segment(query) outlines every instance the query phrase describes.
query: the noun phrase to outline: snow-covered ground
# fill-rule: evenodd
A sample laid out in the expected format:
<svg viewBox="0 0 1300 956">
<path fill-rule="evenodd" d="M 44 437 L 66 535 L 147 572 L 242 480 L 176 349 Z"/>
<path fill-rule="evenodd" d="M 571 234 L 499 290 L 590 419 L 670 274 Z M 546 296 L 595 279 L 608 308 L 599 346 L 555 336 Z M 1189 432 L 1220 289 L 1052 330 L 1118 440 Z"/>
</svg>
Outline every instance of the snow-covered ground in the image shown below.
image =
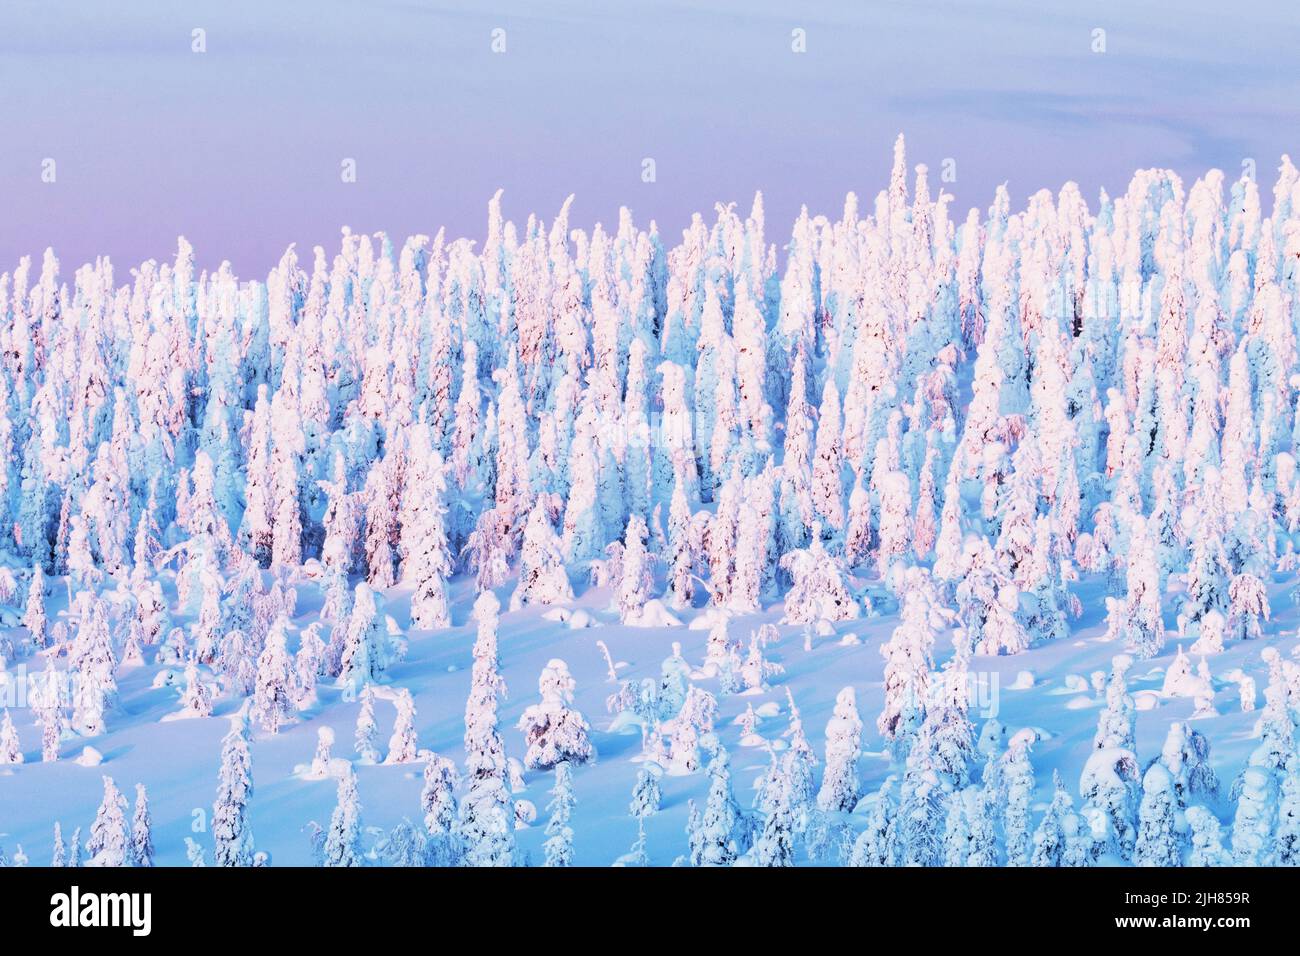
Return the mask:
<svg viewBox="0 0 1300 956">
<path fill-rule="evenodd" d="M 210 818 L 221 748 L 236 701 L 220 700 L 212 718 L 163 721 L 180 709 L 179 689 L 152 687 L 161 667 L 143 666 L 121 672 L 122 704 L 108 716 L 109 733 L 83 742 L 104 754 L 100 766 L 82 767 L 70 759 L 40 764 L 40 729 L 25 711 L 13 711 L 28 763 L 0 770 L 0 839 L 10 856 L 20 843 L 34 865 L 49 863 L 53 821 L 61 821 L 66 839 L 77 825 L 87 833 L 102 797 L 101 775 L 111 774 L 125 793 L 137 781 L 148 785 L 159 865 L 187 865 L 185 837 L 208 843 L 207 834 L 193 830 Z M 571 605 L 589 611 L 596 626 L 575 630 L 547 621 L 542 607 L 502 615 L 499 660 L 510 691 L 500 708 L 500 723 L 509 757 L 523 758 L 523 734 L 513 728 L 524 708 L 538 701 L 537 678 L 549 658 L 563 658 L 577 681 L 575 704 L 590 721 L 597 759 L 575 770 L 574 863 L 592 866 L 609 865 L 635 842 L 638 828 L 628 809 L 641 760 L 641 738 L 635 726 L 613 734 L 605 699 L 616 690 L 597 642 L 606 643 L 621 679 L 656 677 L 676 641 L 692 666 L 704 663 L 707 628 L 644 628 L 619 625 L 609 589 L 591 588 Z M 893 770 L 873 724 L 883 702 L 881 645 L 898 622 L 895 612 L 839 624 L 805 650 L 803 627 L 777 625 L 782 637 L 767 657 L 785 668 L 766 692 L 719 695 L 717 734 L 730 753 L 737 799 L 748 809 L 756 780 L 769 766 L 768 743 L 782 748 L 789 722 L 788 689 L 799 708 L 808 738 L 821 761 L 825 727 L 838 690 L 853 686 L 866 728 L 861 774 L 864 791 L 872 793 Z M 972 720 L 995 716 L 1010 732 L 1032 727 L 1039 735 L 1030 757 L 1038 780 L 1032 807 L 1036 816 L 1047 808 L 1055 769 L 1073 792 L 1089 755 L 1103 698 L 1086 685 L 1124 647 L 1106 640 L 1100 582 L 1084 581 L 1077 589 L 1085 609 L 1069 638 L 1011 657 L 975 656 L 971 665 L 981 688 L 973 695 Z M 270 853 L 274 865 L 309 865 L 312 860 L 306 822 L 327 823 L 336 802 L 336 781 L 304 778 L 322 725 L 335 731 L 334 755 L 354 759 L 353 734 L 360 705 L 333 688 L 320 688 L 320 701 L 275 736 L 254 733 L 251 747 L 254 793 L 249 812 L 256 848 Z M 1241 669 L 1263 689 L 1268 679 L 1261 648 L 1297 649 L 1297 613 L 1288 596 L 1291 583 L 1280 578 L 1270 590 L 1276 612 L 1265 641 L 1238 643 L 1212 658 L 1215 714 L 1193 718 L 1193 699 L 1161 695 L 1164 677 L 1179 645 L 1172 638 L 1163 654 L 1132 667 L 1130 687 L 1138 701 L 1137 749 L 1143 763 L 1159 754 L 1171 721 L 1188 721 L 1211 740 L 1214 767 L 1225 787 L 1246 765 L 1259 712 L 1242 713 L 1231 671 Z M 419 745 L 462 763 L 465 703 L 470 677 L 472 581 L 460 580 L 453 589 L 453 629 L 411 634 L 407 658 L 392 669 L 390 688 L 408 688 L 415 696 Z M 404 819 L 419 821 L 423 764 L 356 766 L 364 826 L 386 831 Z M 687 800 L 706 796 L 709 776 L 702 770 L 691 775 L 661 777 L 662 810 L 645 821 L 649 862 L 666 866 L 687 852 Z M 528 771 L 515 798 L 537 806 L 538 822 L 516 832 L 519 845 L 539 865 L 552 772 Z M 738 636 L 782 616 L 779 603 L 763 613 L 736 617 L 730 626 Z M 390 700 L 377 702 L 378 745 L 385 755 L 395 713 Z M 756 739 L 743 744 L 736 720 L 751 705 L 760 716 Z M 314 585 L 306 585 L 295 624 L 312 622 L 319 602 Z M 391 593 L 386 612 L 405 621 L 408 595 L 400 588 Z M 695 677 L 699 685 L 718 694 L 718 678 Z M 64 757 L 78 756 L 82 740 L 65 744 Z M 686 624 L 708 611 L 683 614 Z M 511 587 L 499 589 L 505 604 Z"/>
</svg>

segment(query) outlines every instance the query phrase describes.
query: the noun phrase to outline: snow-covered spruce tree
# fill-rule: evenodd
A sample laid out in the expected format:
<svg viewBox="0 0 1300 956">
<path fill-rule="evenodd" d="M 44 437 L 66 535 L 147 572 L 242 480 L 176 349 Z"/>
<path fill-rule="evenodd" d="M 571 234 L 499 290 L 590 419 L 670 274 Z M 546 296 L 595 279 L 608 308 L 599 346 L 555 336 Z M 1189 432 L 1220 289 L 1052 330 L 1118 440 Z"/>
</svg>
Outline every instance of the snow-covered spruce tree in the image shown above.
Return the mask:
<svg viewBox="0 0 1300 956">
<path fill-rule="evenodd" d="M 1262 637 L 1263 625 L 1270 620 L 1271 610 L 1264 583 L 1255 574 L 1244 573 L 1234 576 L 1229 586 L 1229 608 L 1225 636 L 1230 640 L 1252 640 Z M 1202 653 L 1213 652 L 1213 648 L 1205 648 Z"/>
<path fill-rule="evenodd" d="M 1094 739 L 1094 749 L 1116 748 L 1131 751 L 1135 749 L 1135 731 L 1136 713 L 1134 701 L 1127 688 L 1127 673 L 1132 664 L 1132 658 L 1126 655 L 1117 655 L 1112 660 L 1112 670 L 1105 689 L 1106 702 L 1105 708 L 1099 716 L 1097 729 Z"/>
<path fill-rule="evenodd" d="M 1137 808 L 1140 783 L 1137 759 L 1132 751 L 1119 747 L 1104 747 L 1094 751 L 1085 764 L 1079 787 L 1083 803 L 1081 812 L 1091 831 L 1092 846 L 1089 853 L 1093 863 L 1105 858 L 1111 861 L 1131 861 L 1137 834 Z"/>
<path fill-rule="evenodd" d="M 426 856 L 428 864 L 432 866 L 453 866 L 459 862 L 459 840 L 456 830 L 456 810 L 455 789 L 457 776 L 454 763 L 448 759 L 427 751 L 421 798 L 424 824 L 427 835 Z"/>
<path fill-rule="evenodd" d="M 130 866 L 132 862 L 131 837 L 126 815 L 128 803 L 110 776 L 103 776 L 103 797 L 95 820 L 92 825 L 85 848 L 89 858 L 87 865 L 101 867 L 115 867 Z"/>
<path fill-rule="evenodd" d="M 843 483 L 843 458 L 841 432 L 841 410 L 839 394 L 833 381 L 828 379 L 824 387 L 819 411 L 812 467 L 811 488 L 814 511 L 823 529 L 831 535 L 842 530 L 844 522 Z"/>
<path fill-rule="evenodd" d="M 404 688 L 399 691 L 395 700 L 396 716 L 393 732 L 388 743 L 388 753 L 384 763 L 406 763 L 416 761 L 418 752 L 418 743 L 415 725 L 416 710 L 413 696 L 408 689 Z"/>
<path fill-rule="evenodd" d="M 152 833 L 152 821 L 144 784 L 138 783 L 136 787 L 136 798 L 132 822 L 131 838 L 132 842 L 132 859 L 135 866 L 153 867 L 154 847 Z"/>
<path fill-rule="evenodd" d="M 32 645 L 37 650 L 44 649 L 48 644 L 45 583 L 44 572 L 38 563 L 34 568 L 28 592 L 26 607 L 22 623 L 28 630 Z"/>
<path fill-rule="evenodd" d="M 962 575 L 955 592 L 958 615 L 974 644 L 976 653 L 992 655 L 1020 653 L 1029 648 L 1031 636 L 1026 630 L 1020 618 L 1020 592 L 1002 559 L 998 557 L 985 539 L 972 537 L 967 540 L 961 561 Z"/>
<path fill-rule="evenodd" d="M 211 824 L 214 846 L 214 861 L 216 866 L 251 866 L 253 839 L 247 816 L 247 807 L 253 792 L 253 785 L 245 722 L 241 714 L 233 719 L 231 729 L 223 740 L 216 798 L 213 805 Z"/>
<path fill-rule="evenodd" d="M 3 714 L 3 719 L 0 723 L 0 764 L 19 764 L 24 761 L 24 757 L 17 732 L 7 707 Z"/>
<path fill-rule="evenodd" d="M 857 618 L 861 612 L 860 606 L 850 595 L 844 582 L 845 572 L 843 561 L 826 552 L 819 535 L 815 535 L 808 548 L 791 551 L 782 556 L 780 566 L 789 573 L 793 583 L 786 595 L 784 623 L 801 624 L 824 620 L 833 622 Z"/>
<path fill-rule="evenodd" d="M 257 673 L 252 712 L 259 724 L 271 734 L 276 734 L 284 722 L 292 713 L 295 693 L 293 661 L 287 649 L 287 618 L 281 616 L 275 621 L 267 637 L 265 646 L 257 661 Z"/>
<path fill-rule="evenodd" d="M 1226 866 L 1232 865 L 1232 855 L 1224 848 L 1220 822 L 1209 809 L 1199 805 L 1188 808 L 1185 815 L 1191 832 L 1191 850 L 1187 860 L 1187 865 L 1193 867 Z"/>
<path fill-rule="evenodd" d="M 764 629 L 761 628 L 751 633 L 748 651 L 741 667 L 741 677 L 744 687 L 749 690 L 761 690 L 766 688 L 768 678 L 783 673 L 783 667 L 779 664 L 767 660 L 764 653 Z M 772 628 L 773 634 L 776 628 Z"/>
<path fill-rule="evenodd" d="M 593 758 L 594 751 L 589 738 L 589 727 L 582 714 L 572 707 L 575 684 L 564 661 L 552 658 L 543 670 L 539 680 L 540 704 L 529 706 L 520 717 L 518 728 L 524 732 L 528 748 L 523 762 L 530 769 L 549 769 L 559 762 L 581 765 Z"/>
<path fill-rule="evenodd" d="M 1073 801 L 1058 772 L 1053 770 L 1053 798 L 1034 832 L 1031 865 L 1038 867 L 1058 867 L 1066 864 L 1068 844 L 1067 818 L 1074 818 Z"/>
<path fill-rule="evenodd" d="M 910 761 L 904 780 L 898 814 L 898 837 L 901 854 L 901 864 L 908 866 L 937 866 L 943 863 L 943 842 L 945 818 L 945 792 L 937 774 L 923 763 Z"/>
<path fill-rule="evenodd" d="M 978 792 L 977 788 L 972 787 L 950 794 L 947 803 L 943 840 L 943 865 L 949 867 L 962 867 L 966 866 L 970 850 L 970 817 L 967 805 L 968 799 L 974 799 Z"/>
<path fill-rule="evenodd" d="M 1191 558 L 1186 574 L 1186 594 L 1179 612 L 1179 626 L 1183 635 L 1190 638 L 1198 638 L 1203 620 L 1211 613 L 1225 617 L 1229 607 L 1229 590 L 1233 575 L 1225 553 L 1223 535 L 1226 519 L 1222 512 L 1222 504 L 1217 492 L 1216 482 L 1211 480 L 1197 500 L 1200 514 L 1192 538 Z"/>
<path fill-rule="evenodd" d="M 373 686 L 367 683 L 363 686 L 359 695 L 360 704 L 354 732 L 355 748 L 359 762 L 366 764 L 378 763 L 380 756 L 375 743 L 378 731 L 374 708 L 375 699 Z"/>
<path fill-rule="evenodd" d="M 652 587 L 651 557 L 646 548 L 646 539 L 648 532 L 644 519 L 636 514 L 628 519 L 622 554 L 622 572 L 618 582 L 616 599 L 621 622 L 635 624 L 640 621 L 642 612 L 650 596 Z"/>
<path fill-rule="evenodd" d="M 397 519 L 394 506 L 396 497 L 392 473 L 396 460 L 385 458 L 375 462 L 370 469 L 365 482 L 365 532 L 364 541 L 367 575 L 367 581 L 371 587 L 382 590 L 392 587 L 396 580 L 393 540 Z"/>
<path fill-rule="evenodd" d="M 1164 634 L 1160 604 L 1160 577 L 1155 555 L 1155 548 L 1144 519 L 1136 515 L 1131 522 L 1127 560 L 1127 595 L 1125 602 L 1124 636 L 1128 650 L 1141 658 L 1155 657 L 1164 647 Z"/>
<path fill-rule="evenodd" d="M 57 821 L 54 824 L 54 835 L 51 868 L 61 868 L 67 866 L 67 851 L 62 834 L 61 823 Z"/>
<path fill-rule="evenodd" d="M 936 637 L 942 629 L 951 625 L 954 614 L 941 603 L 938 592 L 928 572 L 921 568 L 909 568 L 900 578 L 901 594 L 900 622 L 880 650 L 886 661 L 884 673 L 885 693 L 884 707 L 877 719 L 877 729 L 896 753 L 904 758 L 924 719 Z"/>
<path fill-rule="evenodd" d="M 795 754 L 790 750 L 782 762 L 780 772 L 768 793 L 768 810 L 761 832 L 753 848 L 753 858 L 755 865 L 765 867 L 788 867 L 794 865 L 795 811 L 791 789 L 791 776 L 794 771 Z"/>
<path fill-rule="evenodd" d="M 1266 866 L 1272 864 L 1276 845 L 1274 839 L 1278 815 L 1278 789 L 1276 773 L 1266 766 L 1252 765 L 1244 770 L 1238 783 L 1238 793 L 1236 809 L 1232 824 L 1231 851 L 1234 864 L 1240 866 Z"/>
<path fill-rule="evenodd" d="M 547 839 L 544 844 L 545 867 L 568 867 L 572 865 L 573 855 L 573 831 L 570 825 L 573 810 L 576 803 L 572 783 L 572 770 L 565 760 L 554 765 L 555 779 L 551 794 L 552 798 L 547 808 L 551 815 L 545 829 Z"/>
<path fill-rule="evenodd" d="M 747 841 L 741 837 L 741 811 L 732 791 L 728 754 L 720 745 L 709 765 L 710 786 L 699 826 L 698 854 L 700 866 L 731 866 L 738 854 L 747 849 Z"/>
<path fill-rule="evenodd" d="M 998 810 L 996 789 L 987 773 L 986 778 L 972 798 L 970 812 L 968 853 L 965 864 L 970 867 L 993 867 L 999 865 L 1000 851 L 998 844 L 996 820 Z"/>
<path fill-rule="evenodd" d="M 880 485 L 880 496 L 878 566 L 882 577 L 886 577 L 892 564 L 907 554 L 912 548 L 913 529 L 911 525 L 912 497 L 910 482 L 906 473 L 894 471 L 886 475 Z"/>
<path fill-rule="evenodd" d="M 898 853 L 895 809 L 892 798 L 893 777 L 889 777 L 873 797 L 866 819 L 866 825 L 856 840 L 849 858 L 849 866 L 884 867 L 897 865 Z"/>
<path fill-rule="evenodd" d="M 1176 818 L 1178 810 L 1173 778 L 1162 764 L 1154 763 L 1143 775 L 1143 792 L 1139 809 L 1138 826 L 1134 857 L 1134 865 L 1152 867 L 1181 866 L 1183 849 Z"/>
<path fill-rule="evenodd" d="M 415 586 L 411 601 L 411 624 L 417 629 L 435 629 L 449 626 L 451 622 L 447 586 L 453 567 L 447 524 L 446 487 L 446 469 L 439 452 L 430 450 L 427 459 L 417 453 L 415 466 L 405 489 L 406 517 L 401 529 L 403 557 L 401 576 Z"/>
<path fill-rule="evenodd" d="M 361 823 L 361 809 L 358 792 L 356 774 L 349 763 L 339 780 L 337 798 L 325 839 L 323 853 L 323 865 L 327 867 L 355 867 L 365 865 L 360 845 Z"/>
<path fill-rule="evenodd" d="M 1031 863 L 1032 841 L 1030 809 L 1035 787 L 1034 771 L 1028 756 L 1033 732 L 1022 732 L 1014 737 L 1003 759 L 1002 778 L 1005 795 L 1004 828 L 1007 866 L 1027 866 Z"/>
<path fill-rule="evenodd" d="M 817 800 L 817 807 L 826 812 L 851 811 L 859 798 L 858 760 L 861 754 L 862 722 L 857 713 L 855 693 L 853 687 L 845 687 L 837 695 L 834 712 L 826 727 L 826 767 Z"/>
<path fill-rule="evenodd" d="M 528 604 L 541 604 L 545 605 L 566 603 L 573 599 L 573 593 L 564 564 L 561 542 L 552 525 L 547 506 L 542 496 L 538 496 L 530 510 L 523 534 L 519 566 L 519 581 L 511 597 L 510 610 L 516 610 Z"/>
<path fill-rule="evenodd" d="M 357 584 L 352 610 L 340 659 L 340 670 L 337 685 L 355 692 L 365 684 L 379 681 L 398 654 L 390 640 L 382 607 L 382 599 L 364 581 Z"/>
<path fill-rule="evenodd" d="M 953 631 L 954 652 L 938 673 L 930 675 L 929 699 L 925 704 L 924 718 L 914 741 L 906 751 L 905 758 L 909 764 L 913 762 L 935 772 L 946 789 L 963 789 L 970 780 L 970 767 L 974 757 L 974 729 L 968 713 L 972 689 L 969 674 L 970 649 L 965 631 L 959 628 Z M 902 754 L 902 748 L 896 748 L 896 752 Z"/>
<path fill-rule="evenodd" d="M 58 760 L 60 747 L 64 729 L 64 717 L 62 709 L 56 701 L 40 709 L 40 718 L 42 733 L 42 762 L 54 762 Z"/>
<path fill-rule="evenodd" d="M 1281 788 L 1281 797 L 1278 812 L 1278 820 L 1275 835 L 1275 863 L 1280 866 L 1300 866 L 1300 774 L 1292 770 L 1283 777 Z"/>
<path fill-rule="evenodd" d="M 629 811 L 634 816 L 642 816 L 654 814 L 659 810 L 662 797 L 658 781 L 658 775 L 655 770 L 643 765 L 638 771 L 637 779 L 633 791 Z"/>
<path fill-rule="evenodd" d="M 863 482 L 861 473 L 859 470 L 850 494 L 844 538 L 844 555 L 847 565 L 853 569 L 867 564 L 873 541 L 873 519 L 871 507 L 871 494 Z"/>
<path fill-rule="evenodd" d="M 513 864 L 516 852 L 513 831 L 515 814 L 509 788 L 508 770 L 503 741 L 497 729 L 498 696 L 505 688 L 498 671 L 497 650 L 498 599 L 487 590 L 476 601 L 474 612 L 478 622 L 470 689 L 465 712 L 465 766 L 469 789 L 459 805 L 459 832 L 464 844 L 464 863 L 473 866 L 508 866 Z"/>
</svg>

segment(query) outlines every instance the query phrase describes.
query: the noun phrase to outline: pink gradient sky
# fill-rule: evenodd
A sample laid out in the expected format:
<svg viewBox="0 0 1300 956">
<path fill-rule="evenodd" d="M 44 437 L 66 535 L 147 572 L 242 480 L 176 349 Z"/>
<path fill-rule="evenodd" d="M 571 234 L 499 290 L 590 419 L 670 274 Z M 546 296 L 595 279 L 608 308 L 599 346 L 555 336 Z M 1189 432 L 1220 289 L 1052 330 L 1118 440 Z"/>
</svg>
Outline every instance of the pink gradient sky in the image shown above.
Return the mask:
<svg viewBox="0 0 1300 956">
<path fill-rule="evenodd" d="M 7 0 L 0 9 L 0 272 L 54 245 L 66 275 L 95 254 L 108 253 L 121 272 L 145 258 L 170 258 L 178 233 L 189 237 L 204 268 L 228 258 L 242 275 L 262 276 L 290 242 L 335 249 L 340 225 L 354 230 L 483 236 L 487 198 L 503 186 L 505 213 L 520 222 L 533 210 L 549 219 L 573 191 L 573 224 L 614 223 L 622 203 L 675 241 L 691 214 L 765 190 L 770 237 L 782 244 L 800 204 L 837 216 L 848 189 L 869 201 L 886 182 L 894 135 L 907 134 L 910 163 L 957 160 L 954 215 L 989 204 L 994 186 L 1007 179 L 1017 206 L 1033 191 L 1074 179 L 1094 205 L 1098 187 L 1122 192 L 1134 167 L 1169 166 L 1190 178 L 1215 165 L 1235 179 L 1244 157 L 1254 158 L 1267 191 L 1281 153 L 1296 150 L 1300 127 L 1300 13 L 1283 0 L 1189 1 L 1163 13 L 1109 0 L 1088 3 L 716 0 L 619 2 L 374 0 L 120 0 L 114 4 L 63 0 Z M 641 183 L 640 162 L 647 155 L 657 162 L 658 182 Z M 507 29 L 508 53 L 491 53 L 490 30 Z M 357 159 L 358 182 L 340 182 L 341 158 Z M 808 53 L 791 53 L 790 30 L 806 29 Z M 1107 53 L 1090 52 L 1092 28 L 1107 29 Z M 194 27 L 207 29 L 208 53 L 189 50 Z M 57 160 L 57 183 L 41 183 L 40 163 Z"/>
</svg>

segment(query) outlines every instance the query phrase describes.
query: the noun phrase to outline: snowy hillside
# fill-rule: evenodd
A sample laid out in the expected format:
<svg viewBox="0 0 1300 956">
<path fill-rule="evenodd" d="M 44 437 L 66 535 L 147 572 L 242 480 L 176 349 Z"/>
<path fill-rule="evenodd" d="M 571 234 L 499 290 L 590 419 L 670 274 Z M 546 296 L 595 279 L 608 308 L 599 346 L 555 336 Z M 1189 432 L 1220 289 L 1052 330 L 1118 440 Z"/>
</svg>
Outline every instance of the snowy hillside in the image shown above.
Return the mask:
<svg viewBox="0 0 1300 956">
<path fill-rule="evenodd" d="M 196 270 L 184 239 L 173 264 L 144 263 L 124 281 L 104 259 L 66 276 L 52 253 L 0 277 L 0 694 L 0 844 L 10 862 L 134 864 L 930 865 L 1293 864 L 1300 862 L 1300 663 L 1296 609 L 1300 497 L 1300 174 L 1284 157 L 1266 219 L 1255 182 L 1139 171 L 1123 196 L 1088 204 L 1072 184 L 1014 211 L 1006 191 L 958 224 L 920 166 L 909 177 L 900 136 L 891 181 L 867 213 L 851 195 L 839 220 L 801 215 L 778 256 L 758 196 L 747 218 L 719 205 L 712 226 L 697 216 L 676 243 L 623 214 L 614 231 L 572 229 L 567 217 L 508 224 L 492 200 L 486 241 L 345 235 L 337 256 L 317 248 L 308 269 L 291 248 L 263 284 Z"/>
</svg>

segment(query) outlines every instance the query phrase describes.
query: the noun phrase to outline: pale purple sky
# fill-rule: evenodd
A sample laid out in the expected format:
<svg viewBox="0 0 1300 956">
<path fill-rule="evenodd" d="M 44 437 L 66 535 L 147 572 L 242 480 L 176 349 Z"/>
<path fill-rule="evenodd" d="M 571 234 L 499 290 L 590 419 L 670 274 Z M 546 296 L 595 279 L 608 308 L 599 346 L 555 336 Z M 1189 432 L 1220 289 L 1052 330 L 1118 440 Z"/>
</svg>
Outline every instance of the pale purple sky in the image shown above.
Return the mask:
<svg viewBox="0 0 1300 956">
<path fill-rule="evenodd" d="M 1300 15 L 1293 0 L 1186 1 L 1157 12 L 1129 0 L 950 2 L 875 0 L 659 0 L 313 0 L 6 0 L 0 7 L 0 272 L 53 244 L 67 274 L 95 254 L 109 253 L 121 273 L 144 258 L 171 258 L 178 233 L 188 236 L 205 268 L 228 258 L 242 276 L 262 276 L 290 242 L 335 250 L 340 226 L 401 237 L 416 232 L 482 237 L 488 197 L 503 186 L 505 214 L 521 222 L 532 210 L 549 219 L 573 191 L 573 225 L 613 224 L 623 203 L 675 243 L 692 212 L 766 193 L 770 238 L 782 244 L 800 204 L 837 216 L 848 189 L 868 203 L 886 182 L 894 135 L 907 134 L 910 164 L 956 159 L 955 214 L 988 206 L 994 186 L 1006 179 L 1017 207 L 1035 190 L 1076 180 L 1093 206 L 1099 186 L 1121 192 L 1135 167 L 1169 166 L 1190 178 L 1215 165 L 1236 178 L 1244 158 L 1254 158 L 1266 192 L 1282 152 L 1300 152 Z M 358 182 L 340 182 L 342 158 L 356 158 Z M 791 53 L 791 29 L 807 30 L 807 53 Z M 207 53 L 191 53 L 191 30 L 207 30 Z M 657 183 L 641 182 L 642 158 L 656 159 Z M 506 29 L 507 53 L 489 49 L 494 27 Z M 41 162 L 57 162 L 56 183 L 41 183 Z M 1107 30 L 1104 55 L 1090 50 L 1096 27 Z"/>
</svg>

